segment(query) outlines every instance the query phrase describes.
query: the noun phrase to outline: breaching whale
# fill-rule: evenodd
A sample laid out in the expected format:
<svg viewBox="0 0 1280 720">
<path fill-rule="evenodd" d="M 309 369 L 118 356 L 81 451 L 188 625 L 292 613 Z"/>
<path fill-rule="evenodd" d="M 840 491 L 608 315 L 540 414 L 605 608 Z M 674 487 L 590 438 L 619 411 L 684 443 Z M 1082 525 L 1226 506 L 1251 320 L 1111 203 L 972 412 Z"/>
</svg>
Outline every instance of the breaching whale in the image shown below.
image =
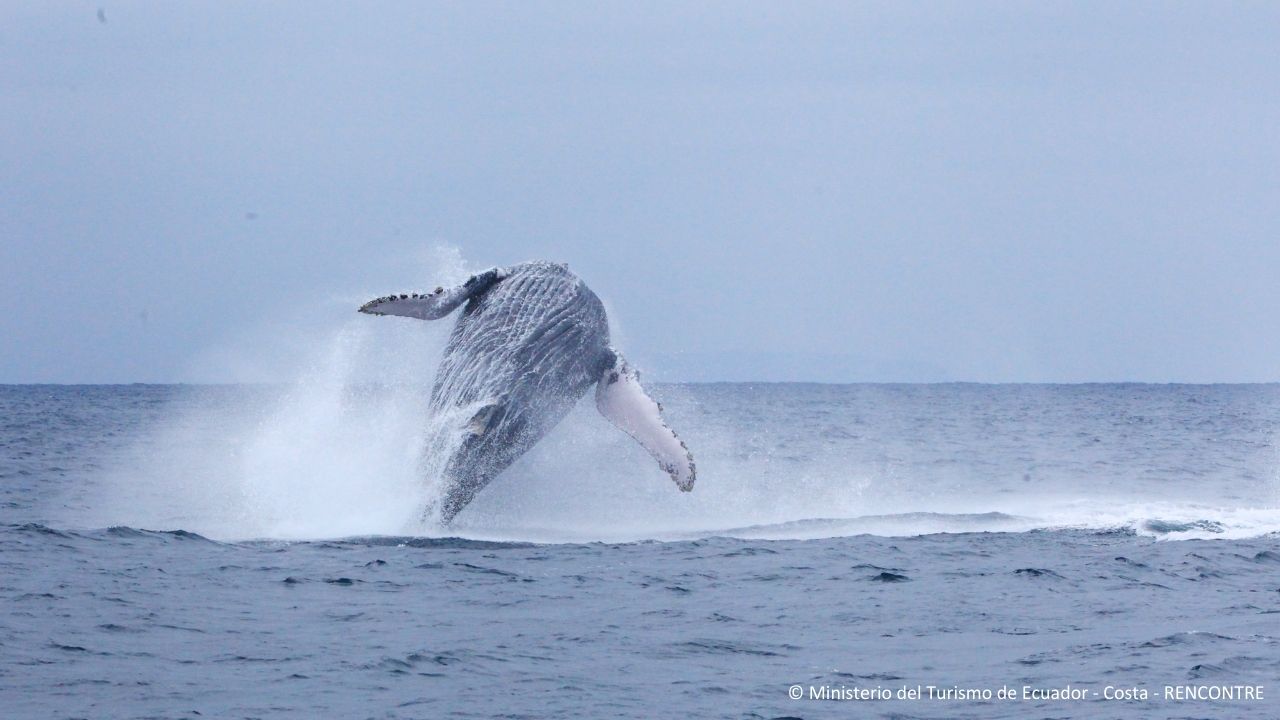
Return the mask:
<svg viewBox="0 0 1280 720">
<path fill-rule="evenodd" d="M 607 317 L 601 300 L 564 264 L 536 261 L 481 272 L 454 288 L 437 287 L 433 292 L 391 295 L 370 301 L 359 308 L 360 313 L 438 320 L 465 303 L 448 341 L 430 396 L 430 411 L 440 417 L 461 414 L 460 442 L 444 466 L 445 492 L 439 515 L 444 524 L 450 522 L 485 486 L 561 421 L 592 384 L 596 384 L 596 405 L 601 414 L 640 443 L 683 492 L 692 490 L 696 477 L 694 461 L 684 442 L 664 423 L 661 406 L 646 394 L 636 372 L 610 343 Z"/>
</svg>

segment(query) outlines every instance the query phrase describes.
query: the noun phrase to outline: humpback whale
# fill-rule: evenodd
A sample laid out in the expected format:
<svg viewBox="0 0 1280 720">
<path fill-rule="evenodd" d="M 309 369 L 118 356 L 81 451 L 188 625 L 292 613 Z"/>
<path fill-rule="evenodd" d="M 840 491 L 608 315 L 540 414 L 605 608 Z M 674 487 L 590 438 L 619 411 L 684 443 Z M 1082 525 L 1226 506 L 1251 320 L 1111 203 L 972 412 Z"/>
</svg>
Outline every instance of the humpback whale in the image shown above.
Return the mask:
<svg viewBox="0 0 1280 720">
<path fill-rule="evenodd" d="M 457 430 L 461 440 L 444 466 L 444 496 L 438 513 L 443 523 L 448 523 L 490 482 L 562 420 L 594 383 L 596 405 L 601 414 L 640 443 L 683 492 L 692 490 L 696 476 L 694 462 L 686 445 L 663 420 L 661 406 L 643 390 L 638 373 L 610 343 L 607 317 L 601 300 L 564 264 L 534 261 L 478 273 L 456 288 L 438 287 L 430 293 L 406 293 L 377 298 L 359 307 L 359 313 L 437 320 L 465 304 L 447 343 L 430 396 L 430 411 L 440 417 L 463 417 Z"/>
</svg>

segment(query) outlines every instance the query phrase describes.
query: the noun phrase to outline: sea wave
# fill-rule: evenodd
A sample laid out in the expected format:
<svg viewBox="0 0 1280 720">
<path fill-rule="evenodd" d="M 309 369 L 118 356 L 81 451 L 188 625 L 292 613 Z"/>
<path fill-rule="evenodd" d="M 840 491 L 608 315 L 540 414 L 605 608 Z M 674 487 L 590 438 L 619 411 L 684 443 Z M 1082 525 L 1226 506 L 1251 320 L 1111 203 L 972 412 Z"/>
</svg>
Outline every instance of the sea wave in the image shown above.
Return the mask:
<svg viewBox="0 0 1280 720">
<path fill-rule="evenodd" d="M 1001 512 L 953 513 L 923 511 L 846 517 L 806 518 L 733 527 L 624 529 L 606 529 L 588 526 L 574 527 L 524 526 L 471 528 L 461 527 L 426 529 L 420 534 L 307 536 L 226 538 L 221 541 L 244 543 L 324 543 L 342 546 L 383 546 L 452 549 L 490 549 L 521 548 L 545 544 L 683 542 L 719 538 L 771 541 L 805 541 L 857 536 L 906 537 L 987 533 L 1033 533 L 1058 532 L 1135 535 L 1161 541 L 1204 539 L 1234 540 L 1280 535 L 1280 510 L 1267 508 L 1250 509 L 1209 507 L 1197 505 L 1105 503 L 1106 509 L 1091 509 L 1079 502 L 1048 508 L 1040 514 Z M 175 541 L 221 542 L 183 529 L 152 530 L 122 526 L 87 530 L 60 529 L 38 524 L 7 525 L 9 532 L 46 538 L 51 541 L 75 539 L 129 541 Z"/>
</svg>

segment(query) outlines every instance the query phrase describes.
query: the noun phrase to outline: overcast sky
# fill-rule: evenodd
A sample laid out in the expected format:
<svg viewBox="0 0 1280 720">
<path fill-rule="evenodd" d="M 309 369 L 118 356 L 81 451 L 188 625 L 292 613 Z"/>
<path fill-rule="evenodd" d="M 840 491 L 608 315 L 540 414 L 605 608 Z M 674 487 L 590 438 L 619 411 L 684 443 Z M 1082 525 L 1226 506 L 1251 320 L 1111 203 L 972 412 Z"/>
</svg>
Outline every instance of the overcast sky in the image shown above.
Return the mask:
<svg viewBox="0 0 1280 720">
<path fill-rule="evenodd" d="M 631 354 L 661 378 L 853 381 L 1278 381 L 1280 367 L 1280 5 L 1265 3 L 547 3 L 36 2 L 0 3 L 0 383 L 250 380 L 230 357 L 244 337 L 290 338 L 293 325 L 317 331 L 354 321 L 354 304 L 366 296 L 435 286 L 431 246 L 454 247 L 474 269 L 540 257 L 566 261 L 606 300 Z"/>
</svg>

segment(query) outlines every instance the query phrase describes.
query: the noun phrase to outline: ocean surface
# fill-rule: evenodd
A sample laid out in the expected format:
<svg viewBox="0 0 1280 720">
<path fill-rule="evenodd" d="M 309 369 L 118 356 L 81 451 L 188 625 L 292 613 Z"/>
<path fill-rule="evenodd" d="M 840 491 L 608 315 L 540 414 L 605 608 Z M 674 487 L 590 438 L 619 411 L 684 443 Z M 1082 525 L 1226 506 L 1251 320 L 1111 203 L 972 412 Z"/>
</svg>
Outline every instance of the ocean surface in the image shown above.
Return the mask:
<svg viewBox="0 0 1280 720">
<path fill-rule="evenodd" d="M 638 446 L 596 414 L 589 399 L 444 530 L 423 514 L 437 486 L 423 378 L 376 384 L 352 381 L 339 358 L 283 386 L 2 386 L 0 394 L 0 716 L 7 718 L 781 718 L 1275 718 L 1280 705 L 1280 385 L 656 385 L 653 389 L 698 460 L 695 492 L 682 495 Z"/>
</svg>

